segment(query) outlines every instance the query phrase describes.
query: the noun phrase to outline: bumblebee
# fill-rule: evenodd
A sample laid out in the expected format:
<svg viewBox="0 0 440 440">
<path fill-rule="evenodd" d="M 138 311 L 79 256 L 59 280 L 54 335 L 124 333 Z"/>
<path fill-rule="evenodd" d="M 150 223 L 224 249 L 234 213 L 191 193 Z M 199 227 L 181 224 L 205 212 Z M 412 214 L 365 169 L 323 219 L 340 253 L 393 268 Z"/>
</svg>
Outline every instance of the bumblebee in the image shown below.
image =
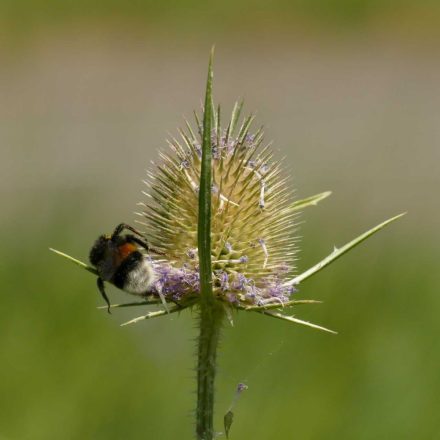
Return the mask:
<svg viewBox="0 0 440 440">
<path fill-rule="evenodd" d="M 131 294 L 145 296 L 155 280 L 154 272 L 151 260 L 141 249 L 148 252 L 154 252 L 160 254 L 160 252 L 151 249 L 142 234 L 132 227 L 124 223 L 120 223 L 115 229 L 111 235 L 101 235 L 95 242 L 90 250 L 89 259 L 90 263 L 95 267 L 98 273 L 97 285 L 100 293 L 107 304 L 109 314 L 110 312 L 110 302 L 104 288 L 104 281 L 111 283 L 120 289 Z M 124 230 L 130 231 L 134 234 L 129 234 L 121 235 Z"/>
</svg>

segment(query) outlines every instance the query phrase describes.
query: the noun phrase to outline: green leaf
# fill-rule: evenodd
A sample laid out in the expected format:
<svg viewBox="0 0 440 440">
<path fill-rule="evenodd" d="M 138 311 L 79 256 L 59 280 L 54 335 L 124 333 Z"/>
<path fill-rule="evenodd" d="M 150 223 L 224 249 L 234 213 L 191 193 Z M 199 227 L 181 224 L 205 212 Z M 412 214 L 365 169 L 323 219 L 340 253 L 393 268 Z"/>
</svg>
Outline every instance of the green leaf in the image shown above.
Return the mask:
<svg viewBox="0 0 440 440">
<path fill-rule="evenodd" d="M 123 308 L 127 307 L 144 306 L 161 304 L 161 300 L 156 298 L 154 298 L 154 299 L 142 301 L 133 302 L 129 303 L 113 304 L 110 305 L 110 308 Z M 105 310 L 109 309 L 107 305 L 103 306 L 98 306 L 97 309 L 101 309 Z"/>
<path fill-rule="evenodd" d="M 131 325 L 143 320 L 146 320 L 158 317 L 165 315 L 174 313 L 179 312 L 183 310 L 183 308 L 179 306 L 175 306 L 177 307 L 170 308 L 167 310 L 161 310 L 150 312 L 148 314 L 141 316 L 135 318 L 120 325 L 122 326 Z"/>
<path fill-rule="evenodd" d="M 224 423 L 225 433 L 227 440 L 229 437 L 229 433 L 233 420 L 233 413 L 230 409 L 224 416 Z"/>
<path fill-rule="evenodd" d="M 62 252 L 54 249 L 53 248 L 49 248 L 50 251 L 54 252 L 54 253 L 63 257 L 84 269 L 90 272 L 95 275 L 98 275 L 98 272 L 92 267 Z M 107 308 L 107 306 L 104 307 Z"/>
<path fill-rule="evenodd" d="M 285 315 L 281 313 L 277 312 L 267 311 L 261 311 L 262 314 L 294 323 L 312 328 L 326 332 L 328 332 L 333 334 L 337 334 L 337 332 L 331 330 L 321 326 L 312 323 L 307 321 L 302 320 L 295 318 L 292 316 Z"/>
<path fill-rule="evenodd" d="M 212 172 L 211 168 L 212 154 L 211 136 L 212 112 L 212 91 L 213 71 L 212 67 L 214 50 L 212 48 L 209 63 L 204 108 L 203 120 L 202 153 L 200 179 L 199 198 L 198 237 L 198 249 L 200 272 L 201 299 L 209 303 L 214 299 L 212 289 L 211 243 L 211 200 Z"/>
<path fill-rule="evenodd" d="M 373 228 L 362 234 L 353 240 L 338 249 L 336 247 L 333 252 L 317 264 L 291 280 L 283 284 L 285 286 L 297 285 L 306 279 L 310 277 L 327 266 L 347 252 L 374 234 L 385 227 L 401 217 L 407 213 L 402 213 L 385 221 Z"/>
<path fill-rule="evenodd" d="M 330 196 L 332 193 L 331 191 L 327 191 L 322 193 L 314 195 L 304 199 L 298 200 L 292 203 L 290 207 L 291 212 L 292 211 L 297 211 L 309 206 L 315 206 L 321 201 Z"/>
<path fill-rule="evenodd" d="M 282 303 L 276 303 L 268 304 L 260 306 L 251 306 L 243 307 L 242 309 L 246 311 L 257 311 L 274 309 L 278 309 L 290 307 L 297 305 L 308 304 L 321 304 L 322 302 L 323 301 L 313 300 L 293 300 Z"/>
</svg>

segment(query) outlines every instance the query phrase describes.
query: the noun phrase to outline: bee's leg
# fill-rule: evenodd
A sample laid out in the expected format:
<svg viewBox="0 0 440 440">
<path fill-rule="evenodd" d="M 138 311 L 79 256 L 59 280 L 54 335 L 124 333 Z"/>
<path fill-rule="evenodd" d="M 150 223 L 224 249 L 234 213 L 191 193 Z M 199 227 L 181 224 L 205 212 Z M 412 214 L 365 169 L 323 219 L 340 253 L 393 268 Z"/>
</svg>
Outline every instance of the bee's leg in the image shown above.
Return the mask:
<svg viewBox="0 0 440 440">
<path fill-rule="evenodd" d="M 120 223 L 115 229 L 111 237 L 112 240 L 119 236 L 124 229 L 126 229 L 132 232 L 138 236 L 144 238 L 143 234 L 141 233 L 131 226 L 125 223 Z"/>
<path fill-rule="evenodd" d="M 110 302 L 104 288 L 104 283 L 102 279 L 98 277 L 97 281 L 97 285 L 100 293 L 107 304 L 108 308 L 107 310 L 109 314 L 111 314 L 110 307 Z"/>
<path fill-rule="evenodd" d="M 126 237 L 133 242 L 144 248 L 147 252 L 151 252 L 160 255 L 164 255 L 164 253 L 153 248 L 151 248 L 146 240 L 142 240 L 132 235 L 127 235 Z"/>
<path fill-rule="evenodd" d="M 127 224 L 121 222 L 115 229 L 110 239 L 113 240 L 120 235 L 123 230 L 125 229 L 129 230 L 138 236 L 130 235 L 125 236 L 133 242 L 144 248 L 147 252 L 151 252 L 160 255 L 165 255 L 164 253 L 155 249 L 150 247 L 148 243 L 143 234 L 138 231 L 134 228 Z"/>
<path fill-rule="evenodd" d="M 135 243 L 142 247 L 143 248 L 148 251 L 150 250 L 150 247 L 147 241 L 146 240 L 138 239 L 140 238 L 133 236 L 135 235 L 126 235 L 127 240 L 128 240 L 133 243 Z"/>
<path fill-rule="evenodd" d="M 111 236 L 111 240 L 113 240 L 120 235 L 123 230 L 126 224 L 122 223 L 115 228 Z"/>
</svg>

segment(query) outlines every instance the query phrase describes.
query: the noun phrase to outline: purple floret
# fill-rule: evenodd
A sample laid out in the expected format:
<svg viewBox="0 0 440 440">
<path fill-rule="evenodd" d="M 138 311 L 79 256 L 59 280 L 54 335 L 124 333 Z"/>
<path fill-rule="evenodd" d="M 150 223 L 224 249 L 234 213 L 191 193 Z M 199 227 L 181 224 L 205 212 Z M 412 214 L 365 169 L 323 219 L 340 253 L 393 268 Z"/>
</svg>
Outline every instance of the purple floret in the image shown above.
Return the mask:
<svg viewBox="0 0 440 440">
<path fill-rule="evenodd" d="M 294 286 L 283 286 L 283 280 L 277 276 L 273 276 L 258 281 L 258 285 L 253 278 L 248 278 L 242 273 L 237 272 L 229 273 L 224 270 L 217 270 L 214 275 L 214 289 L 218 297 L 222 297 L 228 302 L 235 305 L 264 305 L 276 303 L 282 304 L 288 301 L 290 297 L 296 290 Z M 188 296 L 192 297 L 200 292 L 200 280 L 198 267 L 192 267 L 188 263 L 179 268 L 174 268 L 168 264 L 160 263 L 154 265 L 156 276 L 156 281 L 151 291 L 155 295 L 161 294 L 167 299 L 175 301 L 178 300 L 184 300 Z"/>
</svg>

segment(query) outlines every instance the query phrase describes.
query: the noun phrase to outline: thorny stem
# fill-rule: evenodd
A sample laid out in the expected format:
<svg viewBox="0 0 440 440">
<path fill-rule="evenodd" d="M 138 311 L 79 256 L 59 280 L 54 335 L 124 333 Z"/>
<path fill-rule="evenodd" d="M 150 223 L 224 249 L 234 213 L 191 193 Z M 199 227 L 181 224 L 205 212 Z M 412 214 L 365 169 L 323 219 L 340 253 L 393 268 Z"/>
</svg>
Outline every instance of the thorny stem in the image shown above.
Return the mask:
<svg viewBox="0 0 440 440">
<path fill-rule="evenodd" d="M 217 302 L 201 311 L 200 318 L 200 330 L 198 350 L 198 359 L 197 380 L 198 384 L 197 395 L 197 418 L 196 431 L 198 440 L 212 440 L 214 436 L 213 418 L 214 412 L 214 383 L 216 371 L 216 366 L 217 350 L 219 342 L 222 323 L 225 313 L 222 305 Z"/>
</svg>

